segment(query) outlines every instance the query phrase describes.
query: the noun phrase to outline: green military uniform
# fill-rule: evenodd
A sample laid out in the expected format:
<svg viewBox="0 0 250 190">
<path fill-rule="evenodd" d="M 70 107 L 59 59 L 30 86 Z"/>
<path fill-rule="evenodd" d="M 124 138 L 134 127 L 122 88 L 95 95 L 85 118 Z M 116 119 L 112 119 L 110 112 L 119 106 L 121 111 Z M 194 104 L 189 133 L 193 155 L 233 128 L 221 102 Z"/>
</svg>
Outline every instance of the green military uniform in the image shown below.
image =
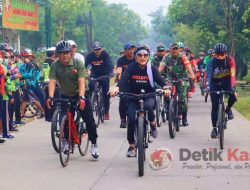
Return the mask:
<svg viewBox="0 0 250 190">
<path fill-rule="evenodd" d="M 84 77 L 83 78 L 87 77 L 87 73 L 85 68 L 81 61 L 80 61 L 76 59 L 71 59 L 68 65 L 63 65 L 59 60 L 53 63 L 50 68 L 49 78 L 55 80 L 57 80 L 59 83 L 61 91 L 61 94 L 65 96 L 77 96 L 79 95 L 78 78 Z M 85 89 L 87 90 L 88 85 L 85 82 Z"/>
<path fill-rule="evenodd" d="M 158 55 L 154 56 L 151 62 L 151 63 L 157 67 L 158 68 L 160 64 L 161 60 L 162 62 L 163 57 L 157 56 Z"/>
<path fill-rule="evenodd" d="M 163 58 L 162 62 L 159 64 L 164 67 L 164 74 L 169 78 L 176 80 L 183 78 L 187 78 L 188 77 L 188 73 L 184 65 L 187 63 L 187 57 L 183 55 L 180 53 L 175 60 L 170 53 L 169 54 Z M 187 112 L 187 103 L 186 99 L 188 87 L 188 83 L 187 81 L 183 81 L 183 83 L 177 85 L 177 92 L 179 96 L 180 100 L 182 104 L 181 109 L 182 113 Z"/>
</svg>

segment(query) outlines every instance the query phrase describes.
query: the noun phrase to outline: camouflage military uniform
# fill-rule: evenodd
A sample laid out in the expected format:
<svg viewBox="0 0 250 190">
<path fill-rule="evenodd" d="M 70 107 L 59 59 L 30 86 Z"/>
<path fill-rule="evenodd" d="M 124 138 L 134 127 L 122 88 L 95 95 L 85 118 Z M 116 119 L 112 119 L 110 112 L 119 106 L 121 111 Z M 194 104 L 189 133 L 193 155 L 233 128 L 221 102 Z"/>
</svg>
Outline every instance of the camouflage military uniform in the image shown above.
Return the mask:
<svg viewBox="0 0 250 190">
<path fill-rule="evenodd" d="M 157 55 L 153 57 L 152 62 L 151 60 L 152 65 L 156 66 L 158 68 L 159 67 L 161 60 L 162 62 L 163 57 L 157 56 Z"/>
<path fill-rule="evenodd" d="M 188 73 L 185 67 L 186 64 L 190 64 L 187 57 L 184 55 L 180 53 L 177 57 L 176 59 L 173 59 L 172 55 L 170 54 L 164 57 L 160 64 L 162 66 L 164 66 L 164 73 L 167 77 L 168 78 L 176 80 L 183 78 L 187 78 L 188 77 Z M 187 103 L 186 99 L 188 87 L 189 85 L 187 81 L 183 81 L 181 85 L 181 83 L 177 85 L 177 92 L 179 96 L 181 103 L 181 111 L 182 113 L 186 113 L 187 111 Z"/>
</svg>

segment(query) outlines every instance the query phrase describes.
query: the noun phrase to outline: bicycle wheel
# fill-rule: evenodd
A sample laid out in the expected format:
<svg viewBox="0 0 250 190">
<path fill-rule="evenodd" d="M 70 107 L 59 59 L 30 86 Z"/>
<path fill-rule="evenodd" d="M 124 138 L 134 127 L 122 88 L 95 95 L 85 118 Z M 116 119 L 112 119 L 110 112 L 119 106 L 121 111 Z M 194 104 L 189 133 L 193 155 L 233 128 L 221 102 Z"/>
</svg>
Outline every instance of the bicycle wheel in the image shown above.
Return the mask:
<svg viewBox="0 0 250 190">
<path fill-rule="evenodd" d="M 27 118 L 32 118 L 38 115 L 38 110 L 34 103 L 32 101 L 31 103 L 27 103 L 25 110 L 25 112 L 24 117 Z"/>
<path fill-rule="evenodd" d="M 99 107 L 99 111 L 100 119 L 101 123 L 104 123 L 104 106 L 103 97 L 102 93 L 100 93 L 99 100 L 100 102 Z"/>
<path fill-rule="evenodd" d="M 62 111 L 61 109 L 57 109 L 54 113 L 52 118 L 51 127 L 51 136 L 52 144 L 54 149 L 58 154 L 59 150 L 59 141 L 60 131 L 60 127 L 62 116 Z"/>
<path fill-rule="evenodd" d="M 139 116 L 138 118 L 137 133 L 137 142 L 138 158 L 138 164 L 139 176 L 143 176 L 144 174 L 144 167 L 145 155 L 144 138 L 144 118 Z"/>
<path fill-rule="evenodd" d="M 89 144 L 89 138 L 88 133 L 86 127 L 86 126 L 82 120 L 78 125 L 78 136 L 79 134 L 80 143 L 78 144 L 78 148 L 81 155 L 81 156 L 85 156 L 87 152 Z"/>
<path fill-rule="evenodd" d="M 177 132 L 181 131 L 180 130 L 180 120 L 181 120 L 179 116 L 180 105 L 180 101 L 179 103 L 177 99 L 177 103 L 176 101 L 174 105 L 175 112 L 174 119 L 174 123 L 176 131 Z"/>
<path fill-rule="evenodd" d="M 201 95 L 204 96 L 204 90 L 203 86 L 204 80 L 203 78 L 200 79 L 200 83 L 199 86 L 200 84 Z"/>
<path fill-rule="evenodd" d="M 169 105 L 168 118 L 169 134 L 171 138 L 175 138 L 176 133 L 175 116 L 175 106 L 174 99 L 171 99 Z"/>
<path fill-rule="evenodd" d="M 224 147 L 224 123 L 225 113 L 223 107 L 223 105 L 221 104 L 219 105 L 218 120 L 218 131 L 219 135 L 220 149 L 222 150 Z"/>
<path fill-rule="evenodd" d="M 100 123 L 100 119 L 99 108 L 99 99 L 97 94 L 95 93 L 93 93 L 91 97 L 91 104 L 94 118 L 96 126 L 98 127 Z"/>
<path fill-rule="evenodd" d="M 66 115 L 64 115 L 62 119 L 60 128 L 59 143 L 59 153 L 60 161 L 63 167 L 67 166 L 69 160 L 70 154 L 70 148 L 69 135 L 68 116 Z"/>
<path fill-rule="evenodd" d="M 155 108 L 156 114 L 156 119 L 157 127 L 160 127 L 161 125 L 162 120 L 161 113 L 162 112 L 161 107 L 161 100 L 159 96 L 157 96 L 156 99 L 156 103 L 155 107 L 156 109 Z"/>
</svg>

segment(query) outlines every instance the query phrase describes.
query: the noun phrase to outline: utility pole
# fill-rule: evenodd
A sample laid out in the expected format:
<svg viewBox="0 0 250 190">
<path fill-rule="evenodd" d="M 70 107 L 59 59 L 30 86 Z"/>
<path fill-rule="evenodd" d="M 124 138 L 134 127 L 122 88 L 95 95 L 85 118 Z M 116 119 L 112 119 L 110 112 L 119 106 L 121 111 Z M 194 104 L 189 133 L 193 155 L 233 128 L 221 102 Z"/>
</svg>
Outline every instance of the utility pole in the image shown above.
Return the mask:
<svg viewBox="0 0 250 190">
<path fill-rule="evenodd" d="M 51 6 L 49 5 L 48 4 L 45 8 L 45 19 L 46 33 L 45 31 L 46 39 L 46 45 L 47 49 L 49 47 L 51 47 Z"/>
<path fill-rule="evenodd" d="M 88 43 L 88 52 L 91 52 L 93 40 L 93 23 L 92 12 L 92 8 L 93 2 L 91 2 L 91 0 L 88 1 L 89 5 L 89 36 L 88 40 L 89 38 Z"/>
</svg>

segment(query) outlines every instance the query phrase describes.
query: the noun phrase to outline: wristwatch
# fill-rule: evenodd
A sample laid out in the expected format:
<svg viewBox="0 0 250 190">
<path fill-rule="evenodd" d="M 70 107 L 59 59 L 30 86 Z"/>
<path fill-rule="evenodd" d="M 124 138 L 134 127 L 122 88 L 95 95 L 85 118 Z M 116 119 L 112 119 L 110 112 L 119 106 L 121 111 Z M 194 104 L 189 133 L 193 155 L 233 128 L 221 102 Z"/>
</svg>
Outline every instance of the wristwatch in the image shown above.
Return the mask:
<svg viewBox="0 0 250 190">
<path fill-rule="evenodd" d="M 85 100 L 86 99 L 85 96 L 79 96 L 79 99 L 81 99 Z"/>
</svg>

